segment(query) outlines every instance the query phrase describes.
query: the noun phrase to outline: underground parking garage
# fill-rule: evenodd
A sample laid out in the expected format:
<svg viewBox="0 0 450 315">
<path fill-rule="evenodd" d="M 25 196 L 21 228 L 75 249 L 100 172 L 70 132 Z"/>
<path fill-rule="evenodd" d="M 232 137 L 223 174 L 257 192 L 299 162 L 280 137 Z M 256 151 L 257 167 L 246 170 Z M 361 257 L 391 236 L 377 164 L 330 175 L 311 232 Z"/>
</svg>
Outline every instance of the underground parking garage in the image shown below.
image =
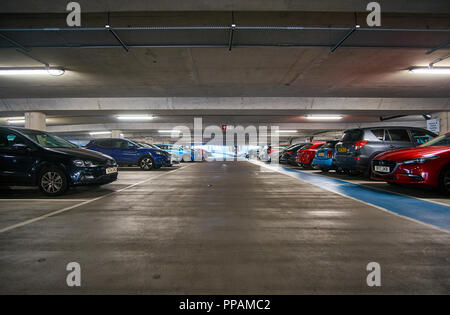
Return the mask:
<svg viewBox="0 0 450 315">
<path fill-rule="evenodd" d="M 179 310 L 200 307 L 197 302 L 221 295 L 242 296 L 243 309 L 263 309 L 248 300 L 248 295 L 259 296 L 269 305 L 275 295 L 332 294 L 450 294 L 450 57 L 450 9 L 448 1 L 371 2 L 321 1 L 268 1 L 207 3 L 203 1 L 80 1 L 20 1 L 0 2 L 0 294 L 101 294 L 192 295 L 191 302 L 169 304 Z M 214 307 L 230 311 L 239 310 L 239 305 L 223 301 Z"/>
</svg>

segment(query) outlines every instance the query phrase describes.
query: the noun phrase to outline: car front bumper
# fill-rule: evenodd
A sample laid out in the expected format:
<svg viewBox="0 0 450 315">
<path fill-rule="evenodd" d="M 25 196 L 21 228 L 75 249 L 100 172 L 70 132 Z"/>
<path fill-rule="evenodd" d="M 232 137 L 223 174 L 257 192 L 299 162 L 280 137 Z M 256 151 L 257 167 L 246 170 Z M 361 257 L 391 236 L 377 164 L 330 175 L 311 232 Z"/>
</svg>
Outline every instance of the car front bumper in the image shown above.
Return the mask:
<svg viewBox="0 0 450 315">
<path fill-rule="evenodd" d="M 71 185 L 75 186 L 84 185 L 88 185 L 107 184 L 117 180 L 118 175 L 117 171 L 110 174 L 106 174 L 106 168 L 116 168 L 117 170 L 117 165 L 113 166 L 109 166 L 90 168 L 76 168 L 72 170 L 69 175 L 71 183 Z"/>
<path fill-rule="evenodd" d="M 426 163 L 424 164 L 414 164 L 408 165 L 402 164 L 398 164 L 393 172 L 387 174 L 383 173 L 376 172 L 372 170 L 371 178 L 375 180 L 390 182 L 401 184 L 423 185 L 427 186 L 436 187 L 438 186 L 438 172 L 434 170 L 432 165 Z"/>
</svg>

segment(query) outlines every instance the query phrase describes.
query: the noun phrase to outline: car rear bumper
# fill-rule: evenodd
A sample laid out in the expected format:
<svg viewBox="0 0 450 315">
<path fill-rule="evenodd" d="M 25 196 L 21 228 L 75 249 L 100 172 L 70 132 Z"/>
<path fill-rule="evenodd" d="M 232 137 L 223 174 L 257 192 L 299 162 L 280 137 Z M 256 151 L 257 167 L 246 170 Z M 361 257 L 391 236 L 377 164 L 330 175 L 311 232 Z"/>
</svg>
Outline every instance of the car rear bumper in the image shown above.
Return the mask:
<svg viewBox="0 0 450 315">
<path fill-rule="evenodd" d="M 344 169 L 351 169 L 363 171 L 367 170 L 369 166 L 366 158 L 360 156 L 348 155 L 335 155 L 335 166 Z"/>
<path fill-rule="evenodd" d="M 333 165 L 333 160 L 331 159 L 324 159 L 314 158 L 312 164 L 314 165 L 328 167 L 332 167 Z"/>
</svg>

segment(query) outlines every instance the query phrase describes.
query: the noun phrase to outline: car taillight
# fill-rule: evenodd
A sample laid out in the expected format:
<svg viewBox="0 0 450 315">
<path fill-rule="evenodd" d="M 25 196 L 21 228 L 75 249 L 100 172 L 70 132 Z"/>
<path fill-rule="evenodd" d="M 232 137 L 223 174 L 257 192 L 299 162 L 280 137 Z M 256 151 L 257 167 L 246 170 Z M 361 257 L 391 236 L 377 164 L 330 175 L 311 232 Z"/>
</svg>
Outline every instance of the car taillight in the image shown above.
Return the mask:
<svg viewBox="0 0 450 315">
<path fill-rule="evenodd" d="M 361 141 L 357 141 L 355 144 L 355 150 L 359 150 L 366 145 L 368 141 L 367 140 L 363 140 Z"/>
<path fill-rule="evenodd" d="M 272 149 L 267 149 L 267 154 L 271 154 L 272 153 Z"/>
<path fill-rule="evenodd" d="M 287 154 L 292 154 L 292 151 L 288 151 Z"/>
<path fill-rule="evenodd" d="M 328 150 L 327 154 L 327 158 L 331 158 L 333 153 L 331 150 Z"/>
</svg>

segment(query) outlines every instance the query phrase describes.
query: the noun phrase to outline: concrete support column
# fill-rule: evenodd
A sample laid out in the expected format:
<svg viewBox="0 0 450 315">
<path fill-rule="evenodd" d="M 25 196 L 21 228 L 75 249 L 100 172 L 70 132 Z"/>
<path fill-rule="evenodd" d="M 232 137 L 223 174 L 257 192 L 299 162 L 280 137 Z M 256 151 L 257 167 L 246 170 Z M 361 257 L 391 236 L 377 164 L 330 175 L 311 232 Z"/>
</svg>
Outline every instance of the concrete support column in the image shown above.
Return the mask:
<svg viewBox="0 0 450 315">
<path fill-rule="evenodd" d="M 46 130 L 46 116 L 44 113 L 38 112 L 26 112 L 25 115 L 25 126 L 26 128 L 44 131 Z"/>
<path fill-rule="evenodd" d="M 122 131 L 120 130 L 112 130 L 111 137 L 114 138 L 122 138 Z"/>
<path fill-rule="evenodd" d="M 439 113 L 434 113 L 432 116 L 432 118 L 436 118 L 440 120 L 440 134 L 444 134 L 448 132 L 450 132 L 450 112 L 437 112 Z"/>
</svg>

